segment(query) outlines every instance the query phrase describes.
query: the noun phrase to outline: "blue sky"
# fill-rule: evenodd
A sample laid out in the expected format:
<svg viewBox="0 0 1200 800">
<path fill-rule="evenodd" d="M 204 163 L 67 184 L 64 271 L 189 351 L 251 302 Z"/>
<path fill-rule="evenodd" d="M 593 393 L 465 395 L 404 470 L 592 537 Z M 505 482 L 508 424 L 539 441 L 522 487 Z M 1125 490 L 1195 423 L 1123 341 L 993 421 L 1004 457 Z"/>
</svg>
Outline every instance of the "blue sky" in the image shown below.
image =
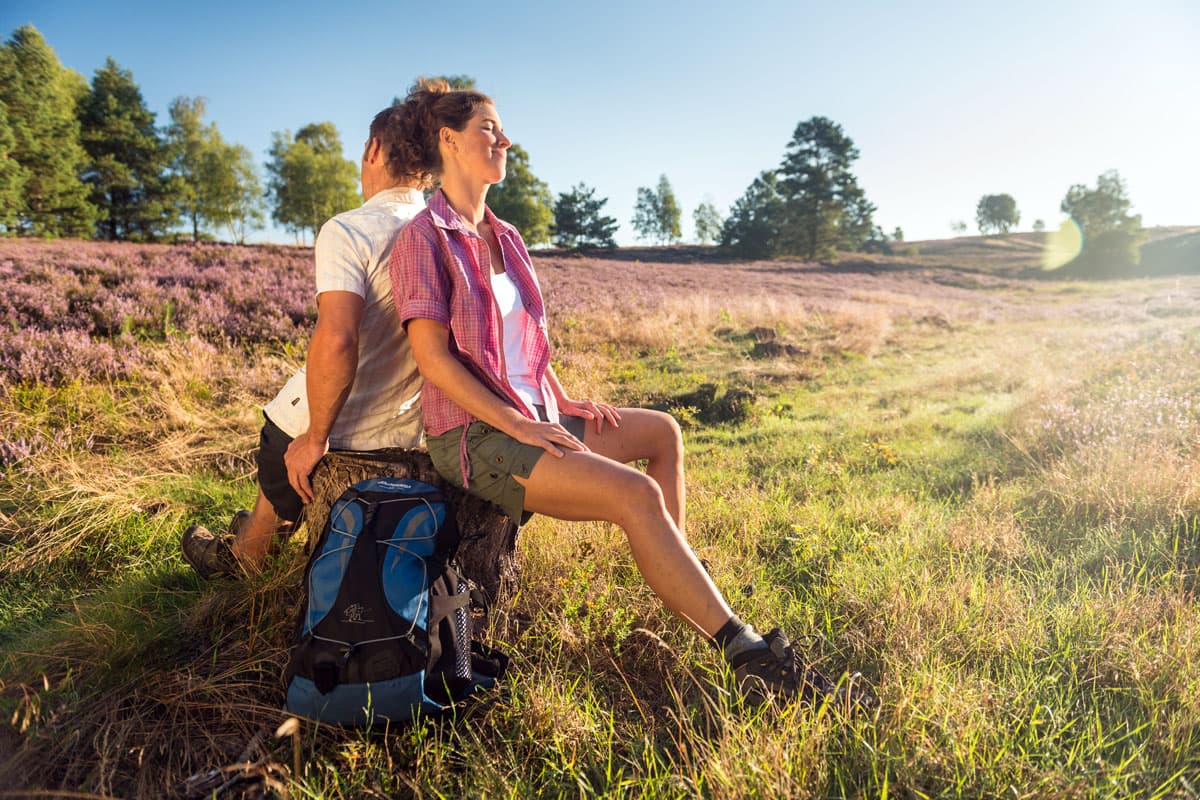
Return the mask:
<svg viewBox="0 0 1200 800">
<path fill-rule="evenodd" d="M 725 212 L 760 171 L 777 165 L 798 122 L 818 114 L 837 120 L 861 151 L 855 170 L 886 231 L 900 225 L 909 240 L 948 237 L 953 219 L 974 225 L 974 207 L 983 193 L 1012 193 L 1026 230 L 1038 217 L 1053 227 L 1066 189 L 1115 167 L 1126 181 L 1135 209 L 1148 225 L 1200 224 L 1200 46 L 1200 5 L 1192 0 L 1145 0 L 1135 12 L 1129 2 L 889 3 L 726 2 L 484 3 L 341 2 L 203 3 L 7 0 L 0 4 L 0 34 L 7 38 L 20 24 L 34 23 L 67 66 L 89 78 L 109 54 L 130 71 L 162 125 L 173 96 L 202 96 L 225 139 L 246 145 L 262 165 L 273 132 L 329 119 L 339 128 L 348 158 L 357 159 L 370 118 L 421 75 L 469 73 L 495 99 L 509 135 L 529 152 L 533 171 L 558 193 L 581 181 L 595 187 L 621 225 L 618 242 L 635 243 L 630 221 L 637 189 L 667 175 L 684 210 L 684 236 L 691 236 L 691 210 L 706 198 Z M 267 230 L 259 238 L 293 241 L 283 230 Z"/>
</svg>

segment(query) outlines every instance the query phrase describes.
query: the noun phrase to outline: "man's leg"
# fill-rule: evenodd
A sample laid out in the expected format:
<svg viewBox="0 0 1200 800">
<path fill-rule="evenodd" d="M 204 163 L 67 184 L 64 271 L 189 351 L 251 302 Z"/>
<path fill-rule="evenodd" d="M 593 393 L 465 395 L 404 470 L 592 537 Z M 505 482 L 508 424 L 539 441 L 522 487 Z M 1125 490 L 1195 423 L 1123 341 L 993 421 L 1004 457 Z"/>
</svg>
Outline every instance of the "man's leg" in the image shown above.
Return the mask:
<svg viewBox="0 0 1200 800">
<path fill-rule="evenodd" d="M 260 445 L 256 457 L 259 490 L 254 507 L 247 519 L 239 524 L 235 518 L 236 529 L 233 550 L 245 567 L 256 569 L 262 565 L 276 536 L 280 533 L 289 530 L 299 518 L 303 509 L 303 502 L 289 483 L 284 457 L 293 438 L 276 426 L 268 417 L 264 417 L 265 422 L 260 436 Z"/>
<path fill-rule="evenodd" d="M 277 535 L 291 529 L 294 523 L 280 518 L 276 515 L 275 509 L 260 486 L 254 508 L 241 524 L 237 526 L 231 548 L 241 564 L 248 569 L 257 570 L 265 560 Z"/>
<path fill-rule="evenodd" d="M 292 439 L 266 417 L 260 436 L 259 448 L 256 454 L 259 488 L 253 512 L 239 511 L 230 522 L 228 534 L 217 535 L 198 525 L 190 526 L 182 537 L 181 546 L 185 560 L 204 578 L 219 574 L 236 576 L 257 571 L 265 560 L 276 535 L 291 528 L 303 509 L 303 503 L 288 482 L 284 455 Z"/>
</svg>

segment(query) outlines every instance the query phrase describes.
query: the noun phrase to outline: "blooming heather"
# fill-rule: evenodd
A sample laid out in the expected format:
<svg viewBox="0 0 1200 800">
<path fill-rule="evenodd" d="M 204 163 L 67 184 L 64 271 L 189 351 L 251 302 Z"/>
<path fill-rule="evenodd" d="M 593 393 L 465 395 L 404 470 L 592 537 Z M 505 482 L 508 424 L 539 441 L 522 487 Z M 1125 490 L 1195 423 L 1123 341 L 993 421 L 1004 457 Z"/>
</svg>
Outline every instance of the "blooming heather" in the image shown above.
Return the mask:
<svg viewBox="0 0 1200 800">
<path fill-rule="evenodd" d="M 124 377 L 136 359 L 136 341 L 192 335 L 214 343 L 246 344 L 296 340 L 315 320 L 309 248 L 206 245 L 135 245 L 120 243 L 66 241 L 0 240 L 0 364 L 0 384 L 22 382 L 56 385 L 76 379 Z"/>
</svg>

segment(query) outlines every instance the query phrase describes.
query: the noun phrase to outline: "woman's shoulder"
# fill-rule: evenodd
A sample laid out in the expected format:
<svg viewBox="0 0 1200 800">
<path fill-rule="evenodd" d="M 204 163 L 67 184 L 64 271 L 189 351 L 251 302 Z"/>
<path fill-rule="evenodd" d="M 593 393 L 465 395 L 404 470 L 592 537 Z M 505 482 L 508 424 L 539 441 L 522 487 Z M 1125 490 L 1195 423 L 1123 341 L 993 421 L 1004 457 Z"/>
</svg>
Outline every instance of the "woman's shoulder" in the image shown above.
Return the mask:
<svg viewBox="0 0 1200 800">
<path fill-rule="evenodd" d="M 399 235 L 404 238 L 412 239 L 417 238 L 432 241 L 436 239 L 439 227 L 431 210 L 427 206 L 420 211 L 404 226 Z"/>
<path fill-rule="evenodd" d="M 393 267 L 409 273 L 420 272 L 430 269 L 435 269 L 442 260 L 442 243 L 440 239 L 441 233 L 426 208 L 416 214 L 395 236 L 390 261 Z"/>
<path fill-rule="evenodd" d="M 419 210 L 412 218 L 409 224 L 410 226 L 416 224 L 420 226 L 435 226 L 433 212 L 427 204 Z"/>
</svg>

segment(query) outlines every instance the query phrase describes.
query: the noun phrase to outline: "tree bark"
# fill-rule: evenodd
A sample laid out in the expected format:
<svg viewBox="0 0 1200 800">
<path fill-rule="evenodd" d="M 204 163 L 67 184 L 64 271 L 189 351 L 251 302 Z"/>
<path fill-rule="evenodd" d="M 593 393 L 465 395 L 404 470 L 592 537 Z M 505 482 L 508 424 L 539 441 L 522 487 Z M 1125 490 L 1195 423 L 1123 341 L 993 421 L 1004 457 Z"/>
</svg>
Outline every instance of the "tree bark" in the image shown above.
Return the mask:
<svg viewBox="0 0 1200 800">
<path fill-rule="evenodd" d="M 401 477 L 423 481 L 441 489 L 454 511 L 461 537 L 457 560 L 461 571 L 481 588 L 492 603 L 515 592 L 520 571 L 514 556 L 518 527 L 496 506 L 444 481 L 437 473 L 427 453 L 419 450 L 387 449 L 368 452 L 331 451 L 319 462 L 313 474 L 314 501 L 306 507 L 304 516 L 310 542 L 315 542 L 334 502 L 352 484 L 374 477 Z"/>
</svg>

